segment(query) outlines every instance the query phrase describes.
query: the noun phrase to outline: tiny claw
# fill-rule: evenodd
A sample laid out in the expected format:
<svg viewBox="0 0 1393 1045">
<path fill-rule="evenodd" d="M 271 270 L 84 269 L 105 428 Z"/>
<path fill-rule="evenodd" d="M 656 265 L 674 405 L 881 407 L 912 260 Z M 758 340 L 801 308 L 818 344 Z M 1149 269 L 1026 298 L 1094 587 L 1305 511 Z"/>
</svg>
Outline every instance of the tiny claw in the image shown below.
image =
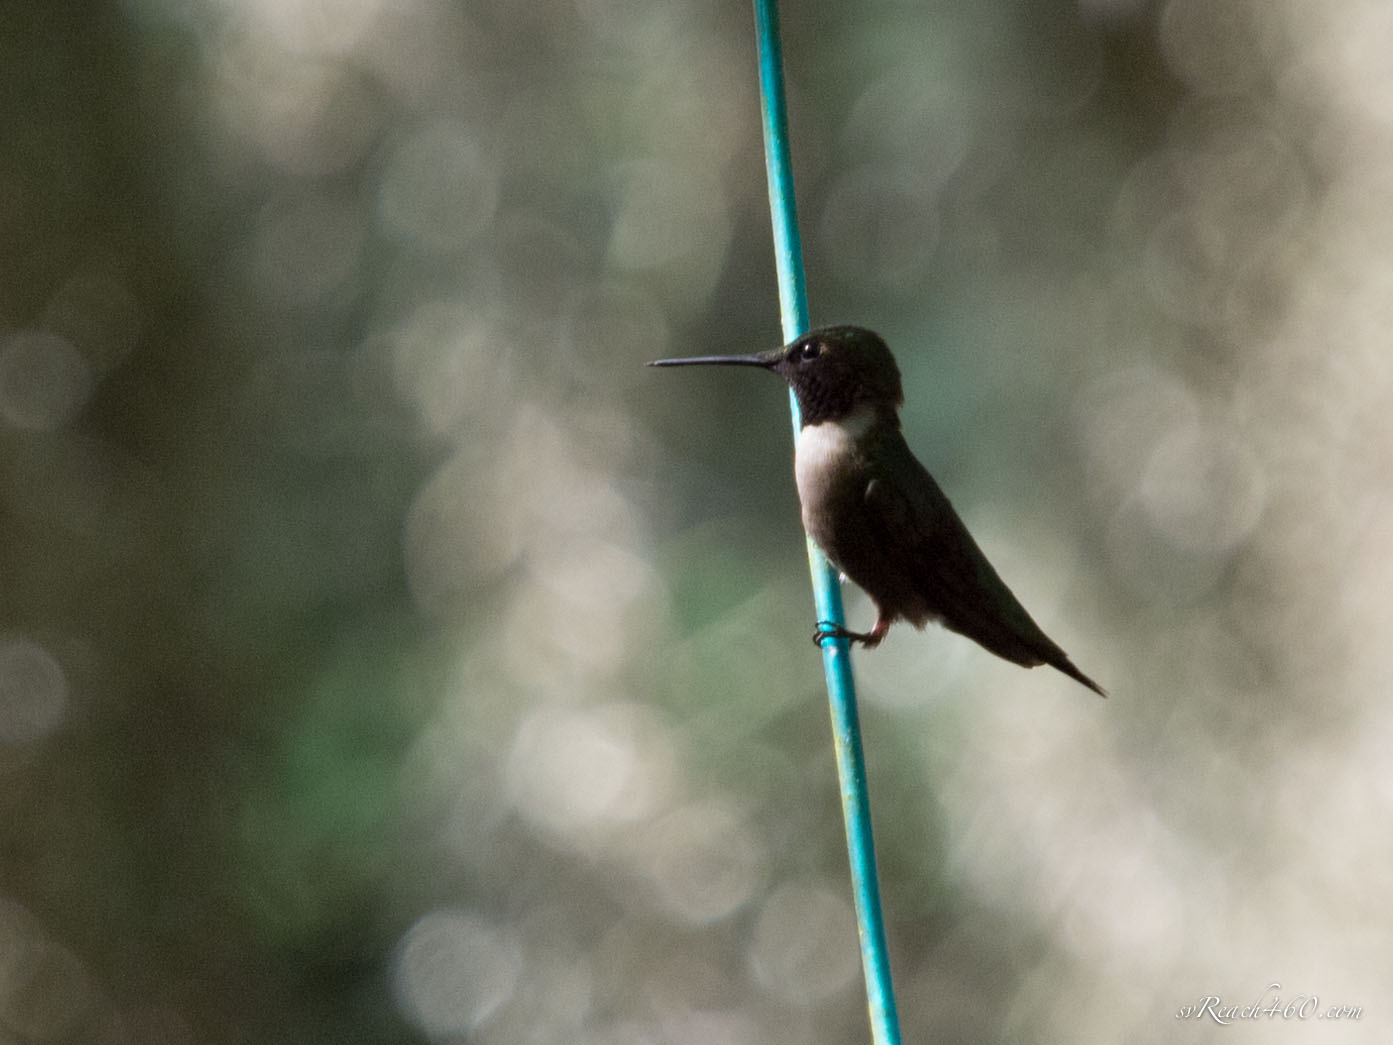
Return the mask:
<svg viewBox="0 0 1393 1045">
<path fill-rule="evenodd" d="M 819 620 L 811 640 L 820 648 L 827 639 L 845 638 L 850 646 L 859 642 L 867 649 L 873 649 L 881 642 L 889 628 L 889 621 L 879 617 L 872 631 L 865 633 L 854 632 L 831 621 Z"/>
<path fill-rule="evenodd" d="M 879 640 L 879 636 L 854 632 L 831 621 L 819 620 L 817 624 L 817 628 L 812 637 L 814 644 L 821 648 L 826 640 L 839 638 L 847 640 L 849 645 L 860 642 L 870 647 L 874 646 Z"/>
</svg>

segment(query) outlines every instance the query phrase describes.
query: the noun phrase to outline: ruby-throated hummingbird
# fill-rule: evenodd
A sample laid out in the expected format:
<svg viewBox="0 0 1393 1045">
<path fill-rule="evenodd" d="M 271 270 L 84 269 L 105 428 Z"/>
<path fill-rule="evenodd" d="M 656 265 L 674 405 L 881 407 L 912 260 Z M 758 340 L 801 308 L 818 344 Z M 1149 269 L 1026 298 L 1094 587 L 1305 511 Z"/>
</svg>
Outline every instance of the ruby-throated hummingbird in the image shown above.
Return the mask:
<svg viewBox="0 0 1393 1045">
<path fill-rule="evenodd" d="M 933 619 L 1007 660 L 1028 668 L 1047 663 L 1101 695 L 1106 692 L 1076 667 L 1062 649 L 1044 634 L 989 563 L 940 487 L 911 452 L 901 433 L 898 409 L 903 401 L 901 377 L 893 355 L 879 335 L 854 325 L 815 329 L 785 346 L 755 354 L 656 360 L 649 366 L 734 365 L 759 367 L 777 373 L 793 388 L 801 412 L 801 428 L 795 448 L 795 472 L 803 526 L 834 566 L 868 593 L 879 613 L 873 629 L 859 634 L 820 621 L 814 642 L 840 637 L 875 648 L 895 621 L 903 618 L 919 628 Z"/>
</svg>

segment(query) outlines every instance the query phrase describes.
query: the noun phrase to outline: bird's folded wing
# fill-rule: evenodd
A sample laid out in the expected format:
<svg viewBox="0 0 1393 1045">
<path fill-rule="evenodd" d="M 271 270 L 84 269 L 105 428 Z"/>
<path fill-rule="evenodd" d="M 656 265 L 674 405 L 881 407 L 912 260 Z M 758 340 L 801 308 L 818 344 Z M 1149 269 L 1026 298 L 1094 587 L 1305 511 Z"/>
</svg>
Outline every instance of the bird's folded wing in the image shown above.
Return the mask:
<svg viewBox="0 0 1393 1045">
<path fill-rule="evenodd" d="M 937 483 L 906 448 L 885 454 L 881 474 L 869 482 L 865 494 L 870 522 L 880 545 L 902 564 L 917 592 L 947 628 L 967 636 L 997 655 L 1027 667 L 1065 656 L 1036 624 L 987 560 Z"/>
</svg>

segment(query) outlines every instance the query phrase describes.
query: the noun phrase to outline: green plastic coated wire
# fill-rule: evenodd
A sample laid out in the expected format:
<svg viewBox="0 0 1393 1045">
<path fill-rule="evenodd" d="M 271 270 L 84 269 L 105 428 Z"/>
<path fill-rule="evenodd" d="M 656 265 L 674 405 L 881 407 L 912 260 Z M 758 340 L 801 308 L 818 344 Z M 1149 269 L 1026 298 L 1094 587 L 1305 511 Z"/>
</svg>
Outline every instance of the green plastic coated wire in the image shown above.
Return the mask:
<svg viewBox="0 0 1393 1045">
<path fill-rule="evenodd" d="M 844 638 L 823 640 L 822 647 L 847 840 L 871 1030 L 875 1045 L 899 1045 L 900 1035 L 881 910 L 866 777 L 848 643 Z M 789 150 L 776 0 L 754 0 L 766 160 L 784 340 L 789 343 L 810 328 Z M 837 574 L 810 537 L 807 546 L 818 621 L 845 624 Z M 795 440 L 802 425 L 796 397 L 789 392 Z"/>
</svg>

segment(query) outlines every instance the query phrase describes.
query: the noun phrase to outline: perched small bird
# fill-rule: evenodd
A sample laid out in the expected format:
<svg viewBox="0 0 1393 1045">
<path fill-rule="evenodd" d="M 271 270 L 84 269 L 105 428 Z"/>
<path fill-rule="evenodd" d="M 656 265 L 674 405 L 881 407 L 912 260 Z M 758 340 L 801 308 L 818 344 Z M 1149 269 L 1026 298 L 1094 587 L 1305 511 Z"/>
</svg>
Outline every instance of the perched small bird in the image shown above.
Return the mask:
<svg viewBox="0 0 1393 1045">
<path fill-rule="evenodd" d="M 811 331 L 786 346 L 751 355 L 653 360 L 649 366 L 734 365 L 759 367 L 777 373 L 792 387 L 799 405 L 802 425 L 795 450 L 795 472 L 804 528 L 840 572 L 863 589 L 875 604 L 879 615 L 871 631 L 859 634 L 821 622 L 813 641 L 841 637 L 874 649 L 894 622 L 903 618 L 919 628 L 935 620 L 1009 661 L 1028 668 L 1047 663 L 1102 696 L 1106 692 L 1074 665 L 1064 651 L 1044 634 L 989 563 L 939 486 L 910 450 L 901 433 L 898 409 L 903 401 L 901 377 L 892 353 L 878 334 L 857 326 L 834 326 Z"/>
</svg>

